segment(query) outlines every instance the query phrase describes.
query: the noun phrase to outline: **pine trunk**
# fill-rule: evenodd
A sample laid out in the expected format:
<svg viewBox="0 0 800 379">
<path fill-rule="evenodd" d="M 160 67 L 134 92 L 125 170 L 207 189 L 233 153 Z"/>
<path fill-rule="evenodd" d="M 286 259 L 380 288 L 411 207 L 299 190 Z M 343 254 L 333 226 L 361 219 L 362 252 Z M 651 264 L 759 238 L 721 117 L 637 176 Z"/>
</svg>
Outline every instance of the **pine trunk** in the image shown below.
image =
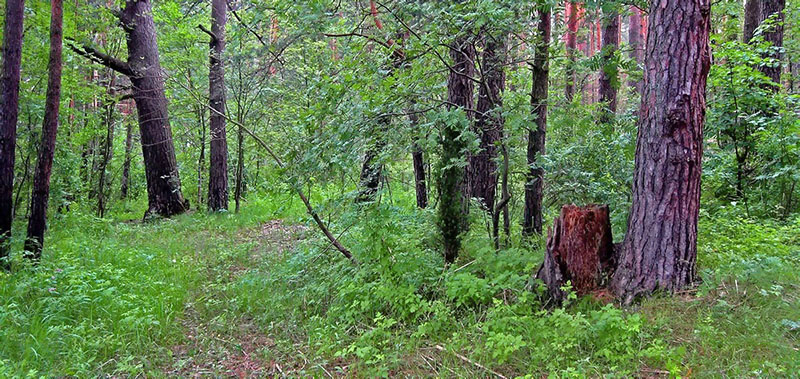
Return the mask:
<svg viewBox="0 0 800 379">
<path fill-rule="evenodd" d="M 620 19 L 618 12 L 614 9 L 606 14 L 603 21 L 601 50 L 603 65 L 600 75 L 599 86 L 599 100 L 604 104 L 605 108 L 601 121 L 607 123 L 612 121 L 617 109 L 617 94 L 618 70 L 615 63 L 614 56 L 619 47 Z"/>
<path fill-rule="evenodd" d="M 123 27 L 127 32 L 128 63 L 132 85 L 132 93 L 137 107 L 146 177 L 149 207 L 144 217 L 160 216 L 167 217 L 185 212 L 189 206 L 181 192 L 181 186 L 167 108 L 167 102 L 159 58 L 155 27 L 150 2 L 146 0 L 127 0 L 120 16 Z"/>
<path fill-rule="evenodd" d="M 761 5 L 763 0 L 746 0 L 744 11 L 744 21 L 742 42 L 749 43 L 753 37 L 756 29 L 759 25 L 761 20 Z"/>
<path fill-rule="evenodd" d="M 210 65 L 209 78 L 210 106 L 211 110 L 210 121 L 210 162 L 208 194 L 208 210 L 213 211 L 228 210 L 228 157 L 226 133 L 225 105 L 224 61 L 226 13 L 227 8 L 225 0 L 212 0 L 212 24 L 211 28 L 212 36 L 210 44 Z"/>
<path fill-rule="evenodd" d="M 705 87 L 710 64 L 709 34 L 710 30 L 710 4 L 708 0 L 658 0 L 651 5 L 646 60 L 646 79 L 639 115 L 638 132 L 631 209 L 628 222 L 628 231 L 622 244 L 620 260 L 612 281 L 612 289 L 624 303 L 630 303 L 635 297 L 659 290 L 673 292 L 693 283 L 697 248 L 697 227 L 700 202 L 700 188 L 705 108 Z"/>
<path fill-rule="evenodd" d="M 547 122 L 547 111 L 549 68 L 549 59 L 548 54 L 551 30 L 551 10 L 538 10 L 539 18 L 537 30 L 538 34 L 534 60 L 531 66 L 532 79 L 531 104 L 532 113 L 535 119 L 535 128 L 529 129 L 528 135 L 527 156 L 528 170 L 525 189 L 525 204 L 523 216 L 523 235 L 541 234 L 543 229 L 543 204 L 542 200 L 543 196 L 544 171 L 537 158 L 545 153 L 545 149 Z"/>
<path fill-rule="evenodd" d="M 632 61 L 639 67 L 643 62 L 644 50 L 643 19 L 641 9 L 635 6 L 631 6 L 629 20 L 629 28 L 628 35 L 629 39 L 628 43 L 630 51 L 629 56 Z M 641 93 L 642 80 L 638 79 L 631 79 L 627 82 L 630 87 L 634 88 L 637 93 Z"/>
<path fill-rule="evenodd" d="M 18 110 L 21 52 L 22 47 L 24 0 L 6 0 L 5 5 L 5 20 L 2 51 L 2 75 L 0 79 L 0 258 L 7 256 L 10 248 L 11 227 L 13 218 L 12 213 L 12 201 L 13 197 L 16 137 L 16 127 Z"/>
<path fill-rule="evenodd" d="M 775 83 L 781 85 L 781 76 L 783 68 L 782 62 L 783 54 L 779 51 L 783 46 L 784 16 L 785 0 L 764 0 L 762 3 L 762 12 L 761 10 L 762 21 L 775 16 L 774 24 L 763 34 L 765 42 L 770 42 L 774 48 L 769 56 L 777 61 L 775 64 L 765 65 L 761 67 L 761 71 Z M 780 86 L 772 86 L 772 90 L 776 92 L 779 90 Z"/>
<path fill-rule="evenodd" d="M 487 209 L 491 211 L 494 207 L 497 184 L 497 152 L 502 133 L 504 119 L 502 115 L 502 95 L 505 85 L 505 74 L 504 70 L 505 58 L 505 44 L 502 37 L 496 38 L 487 35 L 485 48 L 482 54 L 482 75 L 479 90 L 477 105 L 477 112 L 473 129 L 478 135 L 480 140 L 479 151 L 475 154 L 470 154 L 467 169 L 467 178 L 469 185 L 469 196 L 476 199 Z"/>
<path fill-rule="evenodd" d="M 46 226 L 46 215 L 49 198 L 50 178 L 55 149 L 58 122 L 61 82 L 62 60 L 62 0 L 51 0 L 50 47 L 48 69 L 48 84 L 46 96 L 41 142 L 33 184 L 31 199 L 31 213 L 28 221 L 27 236 L 25 243 L 26 256 L 35 259 L 40 259 Z"/>
<path fill-rule="evenodd" d="M 577 59 L 576 54 L 576 49 L 578 25 L 578 10 L 579 6 L 577 2 L 568 1 L 566 7 L 567 27 L 566 50 L 568 59 L 567 66 L 567 73 L 565 93 L 567 101 L 572 101 L 575 92 L 576 76 L 576 64 Z"/>
</svg>

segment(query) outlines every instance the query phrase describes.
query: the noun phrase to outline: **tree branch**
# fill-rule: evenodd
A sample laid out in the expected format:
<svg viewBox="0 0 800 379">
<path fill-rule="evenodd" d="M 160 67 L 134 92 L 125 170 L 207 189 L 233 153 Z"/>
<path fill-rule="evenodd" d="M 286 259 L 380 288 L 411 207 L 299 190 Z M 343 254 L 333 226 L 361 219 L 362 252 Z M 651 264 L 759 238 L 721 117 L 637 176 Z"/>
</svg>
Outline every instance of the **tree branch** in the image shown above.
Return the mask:
<svg viewBox="0 0 800 379">
<path fill-rule="evenodd" d="M 210 36 L 212 40 L 212 42 L 216 42 L 218 39 L 216 35 L 201 24 L 198 24 L 198 28 Z"/>
<path fill-rule="evenodd" d="M 129 64 L 119 59 L 106 54 L 87 44 L 83 44 L 79 47 L 75 45 L 76 41 L 71 38 L 67 38 L 67 43 L 70 48 L 71 49 L 78 54 L 87 58 L 93 62 L 100 64 L 129 77 L 135 75 Z"/>
</svg>

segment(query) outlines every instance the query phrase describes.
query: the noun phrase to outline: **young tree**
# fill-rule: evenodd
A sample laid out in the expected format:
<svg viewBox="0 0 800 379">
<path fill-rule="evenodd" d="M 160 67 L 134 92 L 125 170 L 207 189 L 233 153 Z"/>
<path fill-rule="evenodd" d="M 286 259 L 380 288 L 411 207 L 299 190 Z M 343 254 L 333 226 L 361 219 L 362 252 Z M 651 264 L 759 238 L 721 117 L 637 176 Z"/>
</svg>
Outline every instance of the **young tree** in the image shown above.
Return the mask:
<svg viewBox="0 0 800 379">
<path fill-rule="evenodd" d="M 133 143 L 133 123 L 126 119 L 125 122 L 126 126 L 125 153 L 122 169 L 122 174 L 120 188 L 120 199 L 126 199 L 128 195 L 130 184 L 130 169 L 132 157 Z"/>
<path fill-rule="evenodd" d="M 23 30 L 24 0 L 5 0 L 5 20 L 2 51 L 2 73 L 0 77 L 0 259 L 8 255 L 13 217 L 12 212 L 12 203 L 13 195 L 16 139 L 16 127 L 18 112 L 20 70 Z"/>
<path fill-rule="evenodd" d="M 30 205 L 30 216 L 28 221 L 27 236 L 25 243 L 26 256 L 35 259 L 40 259 L 44 238 L 44 233 L 46 226 L 46 215 L 49 197 L 50 179 L 55 148 L 58 125 L 61 82 L 62 60 L 62 19 L 63 13 L 61 0 L 51 0 L 50 47 L 48 69 L 48 81 L 39 154 L 33 181 L 33 186 Z"/>
<path fill-rule="evenodd" d="M 578 23 L 579 11 L 579 4 L 569 0 L 566 4 L 566 10 L 565 10 L 567 22 L 566 49 L 568 61 L 565 95 L 567 100 L 571 101 L 573 98 L 575 90 L 576 76 L 576 60 Z"/>
<path fill-rule="evenodd" d="M 608 123 L 612 120 L 617 108 L 617 102 L 618 70 L 616 66 L 616 61 L 614 57 L 619 47 L 620 18 L 616 3 L 609 3 L 604 10 L 604 15 L 602 23 L 602 36 L 601 55 L 603 63 L 601 70 L 599 82 L 599 98 L 600 102 L 604 103 L 605 110 L 602 114 L 602 122 Z"/>
<path fill-rule="evenodd" d="M 636 296 L 648 294 L 657 290 L 676 291 L 694 281 L 697 246 L 697 229 L 700 201 L 700 187 L 705 109 L 705 87 L 710 64 L 709 34 L 710 30 L 710 2 L 706 0 L 656 0 L 651 5 L 646 60 L 646 77 L 639 114 L 637 145 L 632 193 L 632 207 L 628 222 L 628 231 L 620 248 L 618 264 L 611 282 L 612 290 L 626 303 L 630 303 Z"/>
<path fill-rule="evenodd" d="M 124 62 L 87 45 L 81 47 L 71 46 L 76 52 L 129 77 L 132 84 L 132 94 L 137 107 L 146 178 L 149 205 L 145 217 L 157 216 L 167 217 L 185 212 L 189 207 L 181 192 L 181 186 L 167 108 L 167 102 L 158 51 L 155 26 L 152 15 L 150 0 L 126 0 L 124 8 L 116 13 L 127 36 L 128 61 Z"/>
<path fill-rule="evenodd" d="M 228 157 L 226 133 L 225 108 L 224 54 L 225 42 L 225 28 L 227 17 L 227 6 L 225 0 L 212 0 L 212 25 L 210 31 L 205 30 L 211 37 L 210 45 L 209 96 L 211 113 L 210 118 L 210 162 L 208 196 L 208 210 L 213 211 L 228 210 Z"/>
<path fill-rule="evenodd" d="M 549 58 L 548 54 L 551 30 L 551 11 L 547 5 L 542 5 L 538 11 L 539 19 L 537 25 L 537 39 L 534 60 L 531 66 L 532 79 L 531 104 L 532 113 L 535 118 L 535 128 L 531 128 L 528 133 L 527 160 L 528 165 L 527 182 L 525 188 L 525 204 L 523 218 L 523 235 L 541 234 L 543 229 L 542 206 L 544 172 L 537 157 L 545 153 L 549 65 Z"/>
</svg>

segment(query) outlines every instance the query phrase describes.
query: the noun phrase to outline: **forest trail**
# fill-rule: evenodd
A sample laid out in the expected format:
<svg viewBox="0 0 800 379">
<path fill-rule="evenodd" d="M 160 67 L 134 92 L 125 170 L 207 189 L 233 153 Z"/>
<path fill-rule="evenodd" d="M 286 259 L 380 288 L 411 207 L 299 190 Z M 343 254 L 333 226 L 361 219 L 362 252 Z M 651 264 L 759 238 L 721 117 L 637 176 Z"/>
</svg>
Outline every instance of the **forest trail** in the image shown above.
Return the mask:
<svg viewBox="0 0 800 379">
<path fill-rule="evenodd" d="M 254 241 L 255 245 L 244 262 L 230 261 L 217 261 L 205 254 L 199 254 L 207 268 L 207 279 L 189 298 L 180 322 L 187 336 L 183 343 L 170 347 L 173 355 L 172 366 L 164 369 L 167 376 L 192 377 L 206 377 L 210 375 L 223 375 L 227 377 L 270 377 L 286 375 L 280 363 L 263 359 L 265 350 L 275 346 L 274 340 L 269 337 L 264 330 L 258 327 L 250 315 L 228 309 L 229 295 L 226 291 L 227 286 L 259 265 L 266 254 L 282 254 L 293 249 L 297 242 L 304 238 L 308 228 L 301 225 L 291 225 L 281 220 L 270 220 L 254 228 L 241 230 L 242 241 Z"/>
</svg>

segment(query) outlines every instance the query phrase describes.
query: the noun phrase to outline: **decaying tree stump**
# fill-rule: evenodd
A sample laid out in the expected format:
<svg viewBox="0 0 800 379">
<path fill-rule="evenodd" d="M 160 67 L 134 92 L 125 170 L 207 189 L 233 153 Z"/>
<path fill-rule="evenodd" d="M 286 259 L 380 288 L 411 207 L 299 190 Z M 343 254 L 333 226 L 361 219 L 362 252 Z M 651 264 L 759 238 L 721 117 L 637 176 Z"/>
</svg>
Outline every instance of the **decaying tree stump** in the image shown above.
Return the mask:
<svg viewBox="0 0 800 379">
<path fill-rule="evenodd" d="M 548 230 L 545 258 L 537 274 L 537 278 L 542 280 L 547 287 L 548 294 L 553 301 L 560 303 L 566 294 L 561 289 L 566 282 L 570 281 L 573 289 L 581 296 L 599 288 L 614 269 L 615 260 L 608 206 L 590 205 L 583 207 L 572 205 L 564 205 L 559 217 L 555 219 L 553 227 Z"/>
</svg>

